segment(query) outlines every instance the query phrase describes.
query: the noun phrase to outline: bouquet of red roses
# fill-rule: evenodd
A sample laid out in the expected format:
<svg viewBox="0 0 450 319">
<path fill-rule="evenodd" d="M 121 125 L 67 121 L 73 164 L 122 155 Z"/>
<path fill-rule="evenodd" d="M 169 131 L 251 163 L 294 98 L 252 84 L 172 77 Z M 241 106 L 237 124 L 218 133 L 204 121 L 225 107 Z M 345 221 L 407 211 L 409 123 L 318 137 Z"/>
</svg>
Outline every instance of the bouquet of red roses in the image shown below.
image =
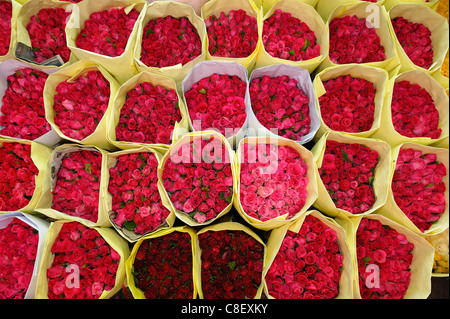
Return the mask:
<svg viewBox="0 0 450 319">
<path fill-rule="evenodd" d="M 8 1 L 0 1 L 0 56 L 4 56 L 9 52 L 10 46 L 11 37 L 12 7 L 12 3 Z"/>
</svg>

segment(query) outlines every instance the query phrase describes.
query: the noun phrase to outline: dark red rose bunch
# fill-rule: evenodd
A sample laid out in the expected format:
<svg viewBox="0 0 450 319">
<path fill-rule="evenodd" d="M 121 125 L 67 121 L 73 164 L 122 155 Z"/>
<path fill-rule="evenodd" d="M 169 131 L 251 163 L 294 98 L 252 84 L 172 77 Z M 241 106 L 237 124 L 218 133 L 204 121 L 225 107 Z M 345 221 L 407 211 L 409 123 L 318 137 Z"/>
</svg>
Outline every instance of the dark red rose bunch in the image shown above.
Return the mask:
<svg viewBox="0 0 450 319">
<path fill-rule="evenodd" d="M 266 52 L 273 57 L 293 61 L 302 61 L 311 59 L 320 55 L 320 44 L 318 44 L 314 31 L 311 30 L 308 25 L 299 19 L 294 17 L 288 12 L 284 12 L 280 9 L 277 9 L 272 16 L 264 21 L 262 39 Z"/>
<path fill-rule="evenodd" d="M 11 28 L 12 10 L 12 6 L 11 2 L 7 1 L 0 1 L 0 56 L 5 55 L 9 52 L 10 43 L 11 37 Z"/>
<path fill-rule="evenodd" d="M 332 62 L 338 64 L 361 63 L 366 63 L 384 61 L 386 58 L 385 49 L 381 43 L 380 39 L 376 32 L 376 28 L 369 28 L 365 18 L 358 18 L 356 15 L 352 16 L 348 15 L 340 18 L 333 18 L 329 25 L 330 39 L 329 57 Z"/>
<path fill-rule="evenodd" d="M 431 227 L 433 223 L 440 219 L 445 211 L 446 203 L 446 199 L 445 194 L 446 186 L 443 179 L 447 174 L 447 170 L 444 164 L 437 162 L 437 155 L 432 153 L 425 154 L 418 150 L 407 148 L 401 148 L 397 159 L 396 166 L 392 182 L 392 189 L 395 201 L 397 205 L 410 220 L 423 232 Z"/>
<path fill-rule="evenodd" d="M 248 15 L 244 10 L 240 9 L 238 10 L 231 10 L 227 16 L 224 12 L 221 12 L 219 17 L 212 15 L 205 20 L 209 43 L 209 52 L 212 56 L 216 56 L 234 58 L 243 58 L 252 54 L 256 48 L 258 40 L 258 28 L 256 18 Z"/>
<path fill-rule="evenodd" d="M 12 74 L 7 77 L 8 86 L 2 99 L 0 122 L 0 126 L 4 126 L 0 131 L 1 135 L 30 140 L 34 140 L 45 134 L 51 130 L 50 124 L 46 121 L 44 104 L 43 99 L 43 92 L 46 80 L 48 75 L 42 71 L 30 68 L 23 68 L 17 70 Z"/>
<path fill-rule="evenodd" d="M 51 265 L 47 270 L 48 286 L 48 299 L 98 299 L 104 291 L 109 291 L 113 289 L 115 285 L 117 271 L 121 257 L 103 238 L 97 230 L 85 226 L 77 222 L 68 222 L 63 224 L 51 248 L 51 253 L 55 255 Z M 74 279 L 68 276 L 73 276 L 79 271 L 79 277 Z M 76 284 L 78 280 L 78 288 Z"/>
<path fill-rule="evenodd" d="M 261 283 L 264 257 L 264 246 L 246 232 L 238 230 L 223 230 L 219 231 L 208 231 L 198 235 L 201 252 L 201 278 L 203 295 L 205 299 L 250 299 L 254 298 Z"/>
<path fill-rule="evenodd" d="M 411 277 L 410 267 L 413 257 L 412 253 L 414 246 L 405 236 L 389 226 L 383 225 L 380 221 L 363 218 L 359 224 L 356 236 L 357 257 L 359 278 L 359 288 L 362 299 L 403 299 L 410 283 Z M 374 270 L 368 270 L 368 266 L 372 266 Z"/>
<path fill-rule="evenodd" d="M 39 172 L 31 157 L 31 146 L 25 144 L 10 142 L 0 142 L 0 211 L 15 211 L 27 206 L 33 195 L 36 187 L 35 179 Z"/>
<path fill-rule="evenodd" d="M 309 100 L 307 95 L 298 86 L 297 80 L 285 75 L 281 76 L 272 77 L 265 75 L 260 78 L 256 78 L 251 81 L 249 90 L 253 111 L 260 124 L 269 130 L 276 130 L 275 134 L 290 139 L 297 141 L 301 140 L 301 137 L 309 133 L 311 120 L 309 114 Z"/>
<path fill-rule="evenodd" d="M 435 140 L 441 136 L 442 130 L 439 126 L 439 113 L 435 106 L 433 98 L 427 91 L 418 84 L 413 84 L 408 81 L 395 82 L 391 104 L 392 122 L 396 131 L 401 135 L 412 138 L 419 137 L 427 137 Z"/>
<path fill-rule="evenodd" d="M 170 155 L 165 163 L 163 167 L 162 180 L 164 187 L 174 207 L 182 213 L 187 214 L 198 223 L 202 223 L 215 218 L 226 208 L 231 204 L 233 195 L 233 174 L 230 159 L 229 151 L 221 139 L 217 136 L 193 137 L 189 143 L 185 143 L 170 151 Z"/>
<path fill-rule="evenodd" d="M 38 231 L 18 218 L 13 218 L 9 225 L 0 230 L 0 299 L 23 299 L 28 289 L 34 270 L 39 239 Z"/>
<path fill-rule="evenodd" d="M 98 216 L 101 171 L 102 161 L 102 155 L 99 151 L 83 150 L 68 153 L 63 159 L 57 174 L 55 186 L 53 192 L 53 201 L 52 208 L 60 212 L 95 222 L 97 221 Z"/>
<path fill-rule="evenodd" d="M 137 251 L 133 266 L 134 270 L 133 274 L 136 287 L 143 291 L 146 299 L 192 299 L 194 294 L 193 283 L 193 261 L 191 237 L 188 233 L 175 231 L 169 234 L 155 238 L 148 239 L 144 240 Z"/>
<path fill-rule="evenodd" d="M 114 167 L 110 168 L 110 177 L 108 190 L 112 197 L 112 220 L 117 225 L 138 234 L 142 234 L 154 230 L 166 221 L 170 211 L 162 205 L 161 198 L 158 190 L 157 181 L 158 183 L 157 172 L 158 162 L 154 154 L 146 152 L 141 153 L 133 153 L 121 155 L 116 158 L 117 161 Z"/>
<path fill-rule="evenodd" d="M 282 146 L 267 144 L 260 144 L 254 145 L 244 144 L 241 151 L 240 190 L 240 202 L 245 213 L 249 216 L 262 221 L 266 221 L 283 215 L 287 215 L 286 219 L 290 219 L 304 207 L 308 195 L 306 189 L 308 184 L 307 171 L 307 164 L 296 150 L 288 146 Z"/>
<path fill-rule="evenodd" d="M 366 80 L 361 78 L 352 77 L 351 75 L 343 75 L 323 82 L 326 93 L 319 98 L 319 102 L 321 115 L 324 122 L 329 128 L 336 131 L 355 133 L 369 131 L 372 127 L 374 119 L 375 103 L 374 104 L 376 90 L 372 82 Z"/>
<path fill-rule="evenodd" d="M 420 23 L 413 23 L 402 17 L 398 17 L 391 20 L 395 32 L 398 40 L 400 43 L 403 49 L 413 63 L 418 66 L 427 69 L 429 69 L 433 63 L 433 47 L 431 37 L 431 31 L 424 25 Z"/>
<path fill-rule="evenodd" d="M 41 63 L 50 58 L 59 55 L 64 62 L 68 62 L 70 57 L 70 51 L 66 43 L 66 37 L 65 30 L 67 18 L 71 13 L 62 8 L 43 8 L 35 15 L 31 17 L 26 27 L 30 38 L 33 51 L 35 55 L 35 62 Z"/>
<path fill-rule="evenodd" d="M 349 144 L 328 140 L 326 144 L 322 165 L 319 169 L 320 176 L 328 192 L 336 207 L 354 214 L 364 213 L 372 207 L 376 200 L 376 198 L 372 184 L 373 184 L 375 170 L 377 166 L 379 158 L 378 152 L 360 144 L 355 143 Z"/>
<path fill-rule="evenodd" d="M 186 102 L 190 117 L 194 130 L 201 131 L 213 128 L 219 130 L 219 132 L 227 138 L 234 136 L 241 129 L 245 122 L 247 117 L 246 113 L 245 96 L 247 85 L 238 76 L 222 75 L 215 73 L 210 76 L 202 79 L 198 82 L 193 84 L 192 88 L 185 93 Z"/>
<path fill-rule="evenodd" d="M 276 299 L 331 299 L 339 296 L 339 287 L 341 275 L 343 267 L 343 255 L 341 254 L 336 232 L 318 219 L 308 214 L 305 219 L 298 234 L 288 230 L 279 249 L 279 250 L 265 278 L 269 294 Z"/>
<path fill-rule="evenodd" d="M 124 8 L 113 8 L 111 9 L 92 13 L 89 18 L 85 22 L 85 26 L 79 33 L 75 42 L 77 48 L 103 55 L 111 57 L 121 56 L 125 51 L 129 37 L 139 16 L 139 12 L 135 9 L 130 10 L 127 14 Z"/>
<path fill-rule="evenodd" d="M 202 43 L 197 31 L 187 17 L 177 18 L 167 16 L 167 17 L 150 20 L 143 30 L 142 47 L 140 61 L 149 67 L 156 67 L 161 68 L 180 64 L 184 65 L 201 54 L 202 50 Z"/>
<path fill-rule="evenodd" d="M 144 82 L 136 85 L 134 89 L 130 90 L 127 94 L 126 100 L 121 110 L 120 115 L 119 122 L 116 128 L 116 139 L 119 141 L 154 144 L 170 144 L 175 123 L 181 121 L 181 115 L 177 93 L 174 89 L 168 89 L 158 85 L 153 85 L 149 82 Z"/>
<path fill-rule="evenodd" d="M 54 98 L 54 103 L 53 108 L 55 112 L 54 121 L 64 135 L 77 140 L 82 140 L 93 133 L 107 110 L 110 98 L 110 84 L 100 71 L 90 71 L 73 81 L 64 81 L 58 84 Z"/>
</svg>

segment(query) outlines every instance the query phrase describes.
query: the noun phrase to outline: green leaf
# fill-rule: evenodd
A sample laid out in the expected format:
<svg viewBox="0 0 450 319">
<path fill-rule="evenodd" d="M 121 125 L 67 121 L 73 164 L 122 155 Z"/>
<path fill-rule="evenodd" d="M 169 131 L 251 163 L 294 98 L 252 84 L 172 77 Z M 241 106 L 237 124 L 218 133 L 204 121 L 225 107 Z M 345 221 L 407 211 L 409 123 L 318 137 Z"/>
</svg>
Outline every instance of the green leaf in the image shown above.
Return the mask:
<svg viewBox="0 0 450 319">
<path fill-rule="evenodd" d="M 111 41 L 109 37 L 107 36 L 106 35 L 106 39 L 108 43 L 111 43 Z"/>
<path fill-rule="evenodd" d="M 234 270 L 236 267 L 236 261 L 233 261 L 229 263 L 228 266 L 231 270 Z"/>
<path fill-rule="evenodd" d="M 373 176 L 371 176 L 368 180 L 368 181 L 371 186 L 373 182 L 375 177 Z"/>
<path fill-rule="evenodd" d="M 84 168 L 87 173 L 91 174 L 92 172 L 92 165 L 91 163 L 87 163 L 85 166 L 85 168 Z"/>
<path fill-rule="evenodd" d="M 308 38 L 306 38 L 305 44 L 302 48 L 301 50 L 304 51 L 306 51 L 307 47 L 308 48 L 310 44 L 310 42 Z"/>
<path fill-rule="evenodd" d="M 225 200 L 230 203 L 231 203 L 232 197 L 232 195 L 228 195 L 230 196 L 227 196 Z"/>
<path fill-rule="evenodd" d="M 37 78 L 41 77 L 39 76 L 41 75 L 35 72 L 31 72 L 29 73 Z"/>
<path fill-rule="evenodd" d="M 150 28 L 146 31 L 146 35 L 148 38 L 149 34 L 153 34 L 155 32 Z"/>
<path fill-rule="evenodd" d="M 290 51 L 289 52 L 290 56 L 293 56 L 295 54 L 295 50 L 294 49 Z"/>
<path fill-rule="evenodd" d="M 206 94 L 206 89 L 203 88 L 199 90 L 199 93 L 204 94 Z"/>
<path fill-rule="evenodd" d="M 136 226 L 135 222 L 133 221 L 127 221 L 123 224 L 123 228 L 124 226 L 127 230 L 132 231 L 133 231 Z"/>
<path fill-rule="evenodd" d="M 345 161 L 347 161 L 351 163 L 351 159 L 350 161 L 348 154 L 345 152 L 346 151 L 342 149 L 342 154 L 344 162 Z"/>
<path fill-rule="evenodd" d="M 362 257 L 362 261 L 363 261 L 365 266 L 367 266 L 367 265 L 371 260 L 371 258 L 367 256 L 363 258 Z"/>
</svg>

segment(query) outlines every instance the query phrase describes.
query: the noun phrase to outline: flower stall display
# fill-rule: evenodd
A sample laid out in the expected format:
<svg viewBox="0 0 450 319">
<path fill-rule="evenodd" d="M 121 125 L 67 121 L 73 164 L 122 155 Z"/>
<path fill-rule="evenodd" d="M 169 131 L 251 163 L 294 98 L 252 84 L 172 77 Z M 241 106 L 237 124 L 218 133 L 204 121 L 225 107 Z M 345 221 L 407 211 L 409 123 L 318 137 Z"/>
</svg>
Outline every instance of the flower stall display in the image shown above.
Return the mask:
<svg viewBox="0 0 450 319">
<path fill-rule="evenodd" d="M 436 80 L 423 71 L 413 70 L 399 74 L 390 80 L 389 89 L 389 94 L 386 95 L 387 103 L 385 108 L 383 108 L 380 129 L 371 137 L 381 139 L 387 142 L 393 147 L 406 142 L 430 145 L 442 141 L 449 136 L 448 125 L 449 120 L 448 115 L 449 99 L 444 89 Z"/>
<path fill-rule="evenodd" d="M 0 215 L 0 255 L 2 258 L 0 260 L 0 299 L 34 299 L 37 279 L 37 270 L 39 266 L 46 239 L 49 223 L 26 213 L 18 212 Z"/>
<path fill-rule="evenodd" d="M 195 299 L 197 296 L 197 289 L 194 274 L 196 260 L 195 256 L 197 249 L 195 237 L 195 232 L 187 226 L 182 226 L 159 231 L 141 238 L 134 246 L 129 258 L 126 263 L 127 281 L 134 298 L 139 299 Z"/>
<path fill-rule="evenodd" d="M 329 17 L 336 8 L 340 6 L 346 6 L 357 3 L 368 2 L 381 6 L 384 5 L 384 4 L 386 0 L 319 0 L 316 5 L 315 8 L 316 10 L 324 20 L 325 21 L 327 21 Z"/>
<path fill-rule="evenodd" d="M 196 253 L 195 267 L 196 276 L 195 276 L 199 297 L 203 299 L 260 299 L 263 288 L 263 280 L 262 276 L 265 266 L 266 246 L 260 238 L 251 230 L 247 227 L 239 223 L 231 222 L 222 222 L 204 228 L 197 232 L 196 240 L 198 249 Z"/>
<path fill-rule="evenodd" d="M 428 235 L 424 238 L 435 248 L 435 252 L 432 277 L 449 277 L 449 227 L 445 231 L 435 235 Z"/>
<path fill-rule="evenodd" d="M 319 171 L 318 182 L 319 195 L 314 205 L 318 209 L 329 216 L 334 217 L 342 213 L 347 216 L 371 214 L 383 206 L 387 201 L 389 180 L 391 168 L 391 150 L 388 144 L 380 140 L 373 139 L 352 137 L 348 135 L 334 132 L 327 132 L 315 145 L 312 150 Z"/>
<path fill-rule="evenodd" d="M 252 0 L 231 0 L 231 1 L 217 0 L 213 1 L 209 1 L 203 6 L 201 15 L 206 24 L 207 34 L 207 40 L 204 45 L 207 45 L 206 56 L 206 60 L 221 61 L 233 61 L 238 63 L 250 70 L 254 67 L 259 50 L 262 26 L 261 25 L 261 12 Z"/>
<path fill-rule="evenodd" d="M 448 150 L 411 143 L 404 143 L 392 149 L 392 157 L 391 184 L 388 197 L 386 204 L 379 213 L 420 234 L 433 235 L 441 232 L 448 228 L 448 207 L 449 177 Z"/>
<path fill-rule="evenodd" d="M 188 116 L 184 101 L 178 93 L 176 84 L 172 78 L 144 71 L 136 75 L 131 78 L 119 88 L 114 101 L 109 122 L 107 138 L 109 142 L 116 147 L 122 149 L 138 148 L 144 146 L 149 146 L 163 153 L 182 135 L 188 132 L 189 129 Z"/>
<path fill-rule="evenodd" d="M 304 144 L 310 142 L 313 138 L 320 126 L 320 119 L 315 105 L 316 101 L 311 79 L 307 70 L 297 66 L 278 64 L 256 69 L 252 73 L 249 79 L 249 88 L 251 103 L 251 107 L 248 111 L 249 121 L 249 136 L 255 136 L 278 137 Z"/>
<path fill-rule="evenodd" d="M 15 48 L 16 38 L 16 30 L 17 18 L 21 5 L 20 3 L 14 0 L 1 0 L 0 5 L 0 62 L 7 60 L 13 57 Z"/>
<path fill-rule="evenodd" d="M 401 60 L 401 68 L 400 72 L 411 70 L 421 70 L 430 74 L 437 70 L 441 69 L 449 46 L 449 28 L 447 19 L 442 16 L 430 8 L 425 7 L 421 4 L 398 4 L 389 11 L 391 33 Z"/>
<path fill-rule="evenodd" d="M 213 131 L 205 131 L 186 134 L 168 150 L 159 164 L 158 173 L 159 183 L 161 183 L 170 201 L 168 209 L 175 211 L 176 216 L 189 226 L 201 226 L 210 224 L 230 211 L 237 182 L 237 177 L 234 154 L 229 144 L 223 136 Z"/>
<path fill-rule="evenodd" d="M 299 144 L 287 140 L 262 137 L 250 137 L 242 140 L 236 152 L 239 181 L 235 196 L 234 205 L 239 213 L 248 224 L 259 229 L 268 230 L 282 226 L 301 217 L 317 198 L 318 193 L 316 181 L 316 167 L 311 153 Z"/>
<path fill-rule="evenodd" d="M 206 51 L 204 44 L 207 38 L 206 26 L 203 20 L 197 15 L 192 7 L 182 3 L 171 1 L 155 1 L 150 4 L 147 9 L 139 28 L 134 54 L 134 59 L 137 66 L 137 72 L 146 71 L 170 77 L 175 80 L 177 87 L 196 63 L 206 60 Z"/>
<path fill-rule="evenodd" d="M 354 284 L 354 295 L 356 299 L 416 299 L 427 298 L 431 290 L 431 275 L 434 257 L 434 248 L 423 237 L 396 223 L 378 214 L 371 214 L 350 219 L 354 226 L 354 231 L 350 240 L 355 243 L 354 252 L 354 257 L 357 263 L 358 280 Z"/>
<path fill-rule="evenodd" d="M 163 228 L 169 228 L 173 226 L 175 219 L 175 214 L 166 207 L 168 200 L 157 177 L 158 164 L 161 160 L 163 155 L 155 150 L 144 147 L 138 149 L 121 151 L 108 154 L 105 175 L 108 192 L 106 198 L 106 206 L 112 226 L 125 238 L 130 242 L 134 242 L 145 235 Z M 163 203 L 167 203 L 165 207 Z"/>
<path fill-rule="evenodd" d="M 46 244 L 40 265 L 36 291 L 36 298 L 41 299 L 107 299 L 113 296 L 121 288 L 125 278 L 125 263 L 129 255 L 129 249 L 127 243 L 113 229 L 101 227 L 89 227 L 75 221 L 56 221 L 49 226 Z"/>
<path fill-rule="evenodd" d="M 121 85 L 132 76 L 134 75 L 133 64 L 133 51 L 135 46 L 138 29 L 146 9 L 147 5 L 146 1 L 140 0 L 116 0 L 106 1 L 84 0 L 76 5 L 76 14 L 72 15 L 67 28 L 67 44 L 72 53 L 79 59 L 86 59 L 101 66 L 112 75 L 113 75 Z"/>
<path fill-rule="evenodd" d="M 338 225 L 333 219 L 325 217 L 317 211 L 309 211 L 302 218 L 276 229 L 271 232 L 267 245 L 267 266 L 264 275 L 264 290 L 268 298 L 281 299 L 351 299 L 353 295 L 353 261 L 345 233 L 344 228 Z"/>
<path fill-rule="evenodd" d="M 369 137 L 379 130 L 380 125 L 382 110 L 384 106 L 385 96 L 387 93 L 389 76 L 387 72 L 378 68 L 369 67 L 364 65 L 355 64 L 350 66 L 346 65 L 328 68 L 317 74 L 314 80 L 313 84 L 317 97 L 316 104 L 321 121 L 321 126 L 315 136 L 316 141 L 327 131 L 335 131 L 348 133 L 353 136 L 364 137 Z"/>
</svg>

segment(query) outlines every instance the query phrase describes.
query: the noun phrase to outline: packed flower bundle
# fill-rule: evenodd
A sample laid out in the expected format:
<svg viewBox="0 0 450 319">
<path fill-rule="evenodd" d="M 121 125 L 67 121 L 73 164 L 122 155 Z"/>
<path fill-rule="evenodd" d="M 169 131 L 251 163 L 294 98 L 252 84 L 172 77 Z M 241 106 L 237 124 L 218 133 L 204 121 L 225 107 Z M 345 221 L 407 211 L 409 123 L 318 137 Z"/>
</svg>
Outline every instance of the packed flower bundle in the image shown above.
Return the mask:
<svg viewBox="0 0 450 319">
<path fill-rule="evenodd" d="M 50 299 L 98 299 L 106 291 L 112 290 L 116 284 L 116 277 L 121 257 L 119 253 L 108 243 L 96 229 L 88 227 L 77 222 L 65 222 L 62 226 L 54 241 L 51 246 L 50 252 L 54 256 L 53 260 L 46 269 L 40 268 L 45 271 L 48 279 L 48 290 L 47 297 Z"/>
<path fill-rule="evenodd" d="M 209 129 L 216 129 L 227 138 L 234 136 L 243 126 L 247 118 L 245 99 L 247 84 L 236 75 L 231 75 L 214 73 L 193 84 L 191 89 L 184 94 L 192 126 L 195 131 L 203 131 Z"/>
<path fill-rule="evenodd" d="M 26 207 L 32 198 L 36 187 L 36 178 L 39 172 L 31 157 L 31 145 L 19 143 L 0 141 L 0 211 L 14 211 Z"/>
<path fill-rule="evenodd" d="M 54 122 L 65 136 L 69 137 L 76 140 L 82 140 L 93 133 L 102 119 L 108 107 L 110 98 L 111 91 L 109 82 L 99 70 L 91 70 L 74 80 L 70 79 L 59 83 L 55 91 L 53 108 L 54 112 Z"/>
<path fill-rule="evenodd" d="M 423 232 L 427 230 L 444 214 L 446 206 L 446 198 L 444 193 L 447 189 L 443 179 L 447 174 L 447 170 L 444 164 L 437 161 L 437 154 L 430 153 L 426 153 L 410 148 L 401 148 L 397 160 L 392 182 L 392 190 L 395 202 L 404 214 Z"/>
<path fill-rule="evenodd" d="M 317 218 L 311 215 L 307 215 L 298 233 L 288 230 L 281 244 L 280 248 L 267 273 L 265 279 L 268 291 L 271 297 L 278 299 L 331 299 L 339 296 L 339 288 L 343 266 L 343 258 L 337 238 L 336 231 L 326 225 Z"/>
<path fill-rule="evenodd" d="M 112 57 L 120 56 L 124 53 L 131 33 L 139 16 L 139 12 L 134 8 L 127 12 L 126 13 L 125 8 L 112 8 L 110 9 L 92 13 L 89 18 L 85 22 L 85 26 L 78 34 L 75 43 L 77 48 L 96 53 L 102 55 Z"/>
<path fill-rule="evenodd" d="M 377 199 L 373 188 L 374 173 L 379 160 L 379 156 L 378 152 L 368 147 L 361 144 L 355 143 L 350 144 L 327 140 L 324 154 L 322 164 L 319 170 L 320 177 L 336 207 L 354 214 L 358 214 L 363 213 L 371 209 Z"/>
<path fill-rule="evenodd" d="M 35 140 L 51 130 L 50 124 L 45 120 L 45 111 L 43 97 L 43 91 L 48 75 L 40 70 L 26 67 L 18 69 L 7 77 L 8 86 L 5 91 L 2 101 L 0 123 L 3 128 L 0 129 L 0 134 L 6 136 L 30 140 Z"/>
<path fill-rule="evenodd" d="M 174 231 L 154 238 L 145 238 L 140 245 L 136 253 L 133 265 L 133 277 L 136 288 L 140 289 L 143 293 L 146 299 L 192 299 L 194 295 L 193 264 L 193 251 L 192 247 L 193 243 L 189 232 Z"/>
<path fill-rule="evenodd" d="M 429 69 L 433 63 L 433 57 L 434 55 L 431 37 L 431 31 L 424 25 L 420 23 L 414 23 L 402 17 L 397 17 L 391 20 L 397 38 L 405 52 L 413 63 L 418 66 L 427 69 Z"/>
<path fill-rule="evenodd" d="M 4 228 L 0 230 L 0 264 L 0 299 L 23 299 L 28 290 L 35 267 L 39 237 L 38 231 L 23 221 L 18 218 L 13 218 L 11 222 Z"/>
<path fill-rule="evenodd" d="M 91 221 L 95 223 L 98 219 L 99 206 L 100 186 L 102 163 L 102 154 L 98 151 L 90 149 L 81 149 L 65 154 L 55 177 L 54 187 L 52 191 L 53 197 L 51 208 L 59 212 Z"/>
<path fill-rule="evenodd" d="M 386 60 L 386 56 L 385 49 L 374 27 L 369 27 L 366 18 L 359 18 L 355 15 L 345 15 L 347 16 L 333 18 L 329 24 L 330 45 L 329 52 L 329 57 L 332 62 L 337 64 L 360 63 L 380 62 Z"/>
<path fill-rule="evenodd" d="M 174 208 L 183 215 L 188 215 L 191 220 L 199 224 L 211 221 L 231 206 L 233 195 L 234 175 L 228 146 L 218 134 L 187 136 L 168 151 L 162 163 L 162 173 L 160 179 Z"/>
<path fill-rule="evenodd" d="M 392 122 L 396 131 L 401 135 L 412 138 L 417 137 L 428 137 L 435 140 L 441 136 L 442 130 L 439 126 L 439 113 L 435 105 L 433 98 L 427 90 L 418 84 L 414 84 L 406 80 L 394 83 L 391 105 Z"/>
<path fill-rule="evenodd" d="M 292 140 L 299 141 L 301 137 L 309 133 L 311 121 L 309 109 L 309 101 L 308 97 L 303 90 L 298 87 L 298 81 L 286 75 L 272 77 L 265 75 L 251 81 L 249 89 L 253 112 L 260 123 L 269 130 L 276 130 L 275 134 Z"/>
<path fill-rule="evenodd" d="M 156 67 L 161 68 L 180 64 L 184 65 L 199 56 L 202 52 L 202 43 L 199 34 L 194 26 L 187 17 L 175 18 L 171 16 L 154 19 L 150 20 L 144 28 L 141 45 L 142 46 L 140 61 L 148 67 Z"/>
<path fill-rule="evenodd" d="M 272 16 L 265 20 L 263 27 L 262 40 L 266 51 L 273 57 L 291 61 L 305 61 L 320 56 L 320 45 L 317 41 L 314 31 L 312 31 L 308 25 L 297 18 L 292 16 L 290 12 L 284 12 L 280 9 L 277 9 Z"/>
<path fill-rule="evenodd" d="M 30 38 L 33 51 L 35 55 L 35 62 L 41 63 L 54 56 L 59 55 L 64 62 L 68 62 L 70 57 L 70 51 L 66 43 L 66 38 L 65 29 L 67 20 L 71 13 L 63 8 L 56 7 L 54 8 L 42 8 L 37 14 L 32 16 L 26 27 Z"/>
<path fill-rule="evenodd" d="M 364 299 L 403 299 L 411 281 L 411 265 L 413 258 L 413 254 L 414 244 L 410 243 L 405 235 L 400 233 L 391 227 L 382 223 L 378 220 L 362 218 L 359 224 L 356 235 L 356 245 L 360 295 Z M 369 266 L 376 270 L 368 271 Z"/>
<path fill-rule="evenodd" d="M 213 15 L 207 18 L 205 22 L 207 29 L 209 44 L 208 48 L 209 52 L 212 56 L 216 56 L 234 58 L 243 58 L 249 56 L 255 51 L 258 40 L 258 26 L 256 18 L 248 15 L 244 10 L 241 9 L 237 10 L 231 10 L 228 15 L 223 12 L 221 12 L 219 16 Z"/>
<path fill-rule="evenodd" d="M 108 190 L 112 197 L 112 210 L 110 213 L 110 217 L 117 226 L 121 227 L 140 235 L 147 233 L 156 229 L 166 222 L 170 212 L 162 203 L 161 196 L 158 189 L 158 179 L 157 175 L 158 161 L 155 155 L 150 152 L 141 152 L 137 153 L 128 153 L 115 157 L 116 162 L 114 166 L 109 169 L 110 176 L 109 181 Z"/>
<path fill-rule="evenodd" d="M 368 131 L 372 128 L 374 120 L 375 104 L 375 98 L 376 90 L 373 83 L 367 80 L 346 74 L 323 82 L 326 93 L 319 98 L 319 102 L 321 115 L 324 122 L 331 130 L 344 132 L 355 133 Z"/>
<path fill-rule="evenodd" d="M 256 297 L 261 285 L 265 251 L 263 244 L 243 230 L 234 229 L 232 230 L 225 230 L 207 231 L 198 235 L 198 238 L 201 251 L 201 290 L 205 299 L 242 299 L 247 298 L 251 299 Z"/>
<path fill-rule="evenodd" d="M 12 3 L 8 1 L 0 1 L 0 56 L 6 55 L 9 52 L 11 36 L 11 29 L 12 7 Z"/>
</svg>

